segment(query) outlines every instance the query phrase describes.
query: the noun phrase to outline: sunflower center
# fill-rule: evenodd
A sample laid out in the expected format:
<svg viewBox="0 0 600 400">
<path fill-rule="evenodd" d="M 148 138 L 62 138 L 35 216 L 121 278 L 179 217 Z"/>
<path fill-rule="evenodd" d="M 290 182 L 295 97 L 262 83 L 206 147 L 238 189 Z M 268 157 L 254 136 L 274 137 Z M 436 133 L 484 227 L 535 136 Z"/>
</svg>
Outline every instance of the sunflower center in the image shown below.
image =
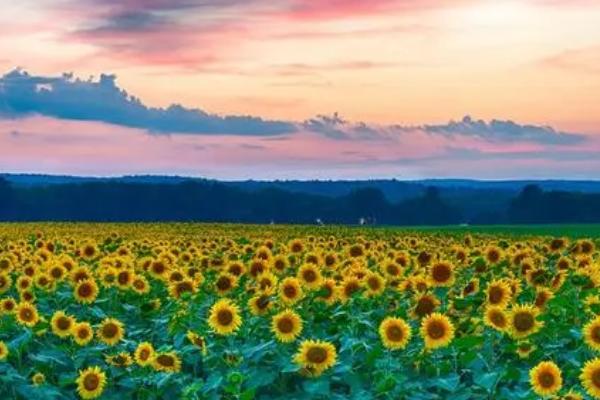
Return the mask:
<svg viewBox="0 0 600 400">
<path fill-rule="evenodd" d="M 108 338 L 112 338 L 116 336 L 118 332 L 118 328 L 115 324 L 111 323 L 110 323 L 106 325 L 105 325 L 102 330 L 103 336 Z"/>
<path fill-rule="evenodd" d="M 277 326 L 278 330 L 282 333 L 287 334 L 292 332 L 294 327 L 294 324 L 292 320 L 288 318 L 282 318 L 277 322 Z"/>
<path fill-rule="evenodd" d="M 231 285 L 230 281 L 228 277 L 220 277 L 217 281 L 216 285 L 219 290 L 224 291 L 229 289 Z"/>
<path fill-rule="evenodd" d="M 548 371 L 543 371 L 545 372 L 540 373 L 539 378 L 540 385 L 545 388 L 549 388 L 553 386 L 555 382 L 555 378 L 553 374 L 552 373 Z"/>
<path fill-rule="evenodd" d="M 534 324 L 534 317 L 530 313 L 524 312 L 518 312 L 514 317 L 514 325 L 518 332 L 525 332 L 533 328 Z"/>
<path fill-rule="evenodd" d="M 419 298 L 415 311 L 416 315 L 423 316 L 431 314 L 434 310 L 435 309 L 435 305 L 433 301 L 429 298 L 428 297 L 424 297 L 420 299 Z"/>
<path fill-rule="evenodd" d="M 379 280 L 375 277 L 370 277 L 367 282 L 372 291 L 373 290 L 375 291 L 378 290 L 381 286 Z"/>
<path fill-rule="evenodd" d="M 504 292 L 501 288 L 496 286 L 492 286 L 490 289 L 488 297 L 490 303 L 493 304 L 497 304 L 501 302 L 504 296 Z"/>
<path fill-rule="evenodd" d="M 157 362 L 161 365 L 166 367 L 170 367 L 174 365 L 174 361 L 173 357 L 166 355 L 161 355 L 157 357 Z"/>
<path fill-rule="evenodd" d="M 22 319 L 26 321 L 31 321 L 33 318 L 33 311 L 28 308 L 24 308 L 26 309 L 21 310 L 20 314 L 21 318 Z"/>
<path fill-rule="evenodd" d="M 119 284 L 124 285 L 128 283 L 129 281 L 129 273 L 126 271 L 124 271 L 120 273 L 119 272 L 118 279 Z"/>
<path fill-rule="evenodd" d="M 600 368 L 597 368 L 592 374 L 591 379 L 593 383 L 596 388 L 600 388 Z"/>
<path fill-rule="evenodd" d="M 444 324 L 439 321 L 432 321 L 427 325 L 427 330 L 428 336 L 434 339 L 439 339 L 445 336 L 446 330 Z"/>
<path fill-rule="evenodd" d="M 358 291 L 359 290 L 359 286 L 357 282 L 351 281 L 345 286 L 344 290 L 346 295 L 349 297 L 354 293 Z"/>
<path fill-rule="evenodd" d="M 316 274 L 313 270 L 309 269 L 309 270 L 304 271 L 303 276 L 306 282 L 313 282 L 317 279 L 317 275 Z"/>
<path fill-rule="evenodd" d="M 257 307 L 261 309 L 265 309 L 270 303 L 269 297 L 265 295 L 261 295 L 263 296 L 260 296 L 256 303 Z"/>
<path fill-rule="evenodd" d="M 324 348 L 320 347 L 312 347 L 308 350 L 307 354 L 307 358 L 309 362 L 317 364 L 320 364 L 326 361 L 327 357 L 327 352 Z"/>
<path fill-rule="evenodd" d="M 503 314 L 504 313 L 499 312 L 495 311 L 497 312 L 492 312 L 490 316 L 490 319 L 494 325 L 498 327 L 503 328 L 506 326 L 506 320 Z"/>
<path fill-rule="evenodd" d="M 393 325 L 387 328 L 386 334 L 389 340 L 396 342 L 402 341 L 404 337 L 404 333 L 402 329 L 398 326 L 397 325 Z"/>
<path fill-rule="evenodd" d="M 284 291 L 285 296 L 289 298 L 293 298 L 295 297 L 297 292 L 295 287 L 291 285 L 286 285 L 288 286 L 285 286 L 283 291 Z"/>
<path fill-rule="evenodd" d="M 83 284 L 79 286 L 78 291 L 79 296 L 84 298 L 90 296 L 92 292 L 92 290 L 89 284 Z"/>
<path fill-rule="evenodd" d="M 399 272 L 398 268 L 394 265 L 393 264 L 389 264 L 386 269 L 387 273 L 393 276 L 397 275 Z"/>
<path fill-rule="evenodd" d="M 84 388 L 89 391 L 93 391 L 97 389 L 100 383 L 100 381 L 99 377 L 95 374 L 87 374 L 84 379 L 83 384 Z"/>
<path fill-rule="evenodd" d="M 84 339 L 88 337 L 89 335 L 89 333 L 87 329 L 83 328 L 78 330 L 77 335 L 80 339 Z"/>
<path fill-rule="evenodd" d="M 223 325 L 230 325 L 232 322 L 234 318 L 232 312 L 228 310 L 220 310 L 217 315 L 217 319 L 220 324 Z"/>
<path fill-rule="evenodd" d="M 451 276 L 451 272 L 447 265 L 441 264 L 439 264 L 433 267 L 432 275 L 435 281 L 440 282 L 445 282 L 449 280 Z"/>
<path fill-rule="evenodd" d="M 591 335 L 590 335 L 593 342 L 598 343 L 600 343 L 600 325 L 597 325 L 593 327 L 591 331 Z"/>
<path fill-rule="evenodd" d="M 57 321 L 57 325 L 59 329 L 64 331 L 69 329 L 71 325 L 71 321 L 69 318 L 65 317 L 60 317 Z"/>
<path fill-rule="evenodd" d="M 146 360 L 149 358 L 150 352 L 149 350 L 144 348 L 140 352 L 140 359 L 145 361 Z"/>
</svg>

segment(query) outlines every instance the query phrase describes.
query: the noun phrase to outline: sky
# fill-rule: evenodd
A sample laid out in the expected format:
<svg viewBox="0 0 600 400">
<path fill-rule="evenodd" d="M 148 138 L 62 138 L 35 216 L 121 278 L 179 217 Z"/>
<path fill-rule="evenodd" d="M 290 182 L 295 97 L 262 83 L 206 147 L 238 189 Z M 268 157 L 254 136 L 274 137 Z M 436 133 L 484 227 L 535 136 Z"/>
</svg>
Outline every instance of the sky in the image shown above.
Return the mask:
<svg viewBox="0 0 600 400">
<path fill-rule="evenodd" d="M 0 172 L 111 176 L 137 174 L 183 175 L 222 179 L 368 179 L 373 178 L 600 179 L 600 0 L 31 0 L 0 3 Z"/>
</svg>

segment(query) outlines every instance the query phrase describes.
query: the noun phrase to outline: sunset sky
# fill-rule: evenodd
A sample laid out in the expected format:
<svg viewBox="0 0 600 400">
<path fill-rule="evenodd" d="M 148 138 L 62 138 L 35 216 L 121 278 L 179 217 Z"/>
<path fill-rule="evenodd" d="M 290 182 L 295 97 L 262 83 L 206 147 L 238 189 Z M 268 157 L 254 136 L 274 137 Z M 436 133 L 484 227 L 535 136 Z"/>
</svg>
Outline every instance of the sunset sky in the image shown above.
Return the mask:
<svg viewBox="0 0 600 400">
<path fill-rule="evenodd" d="M 19 0 L 0 4 L 0 172 L 88 175 L 158 174 L 198 176 L 222 179 L 343 179 L 388 178 L 409 179 L 456 177 L 490 179 L 535 178 L 600 179 L 600 1 L 590 0 L 322 0 Z"/>
</svg>

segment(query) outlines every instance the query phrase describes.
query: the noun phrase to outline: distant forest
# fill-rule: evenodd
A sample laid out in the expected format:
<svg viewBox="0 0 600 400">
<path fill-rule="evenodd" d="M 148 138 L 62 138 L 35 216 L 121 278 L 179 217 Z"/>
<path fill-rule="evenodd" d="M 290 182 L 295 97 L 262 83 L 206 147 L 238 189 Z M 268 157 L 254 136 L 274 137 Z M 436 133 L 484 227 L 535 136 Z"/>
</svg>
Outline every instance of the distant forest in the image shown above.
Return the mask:
<svg viewBox="0 0 600 400">
<path fill-rule="evenodd" d="M 116 180 L 62 183 L 47 185 L 18 185 L 0 176 L 0 221 L 192 221 L 213 222 L 335 224 L 356 224 L 360 221 L 371 224 L 392 225 L 502 224 L 581 223 L 600 223 L 600 193 L 544 189 L 538 184 L 527 184 L 517 190 L 502 190 L 489 186 L 466 189 L 441 182 L 438 186 L 434 181 L 418 186 L 398 182 L 398 188 L 408 189 L 404 196 L 399 192 L 393 198 L 379 187 L 362 184 L 342 194 L 323 193 L 285 189 L 278 183 L 247 186 L 207 180 L 180 180 L 176 182 L 137 182 Z M 336 182 L 321 182 L 323 188 L 339 186 Z"/>
</svg>

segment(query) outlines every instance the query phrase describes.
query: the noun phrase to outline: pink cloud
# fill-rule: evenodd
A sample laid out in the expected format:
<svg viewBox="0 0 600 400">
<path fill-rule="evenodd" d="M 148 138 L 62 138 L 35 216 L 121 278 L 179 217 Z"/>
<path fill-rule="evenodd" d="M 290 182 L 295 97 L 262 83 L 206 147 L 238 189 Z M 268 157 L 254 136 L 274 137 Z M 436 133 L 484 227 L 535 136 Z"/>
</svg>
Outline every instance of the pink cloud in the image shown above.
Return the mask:
<svg viewBox="0 0 600 400">
<path fill-rule="evenodd" d="M 306 130 L 293 135 L 267 138 L 259 137 L 183 135 L 151 135 L 141 130 L 94 122 L 66 121 L 37 116 L 18 120 L 0 120 L 0 169 L 7 172 L 30 172 L 87 175 L 156 174 L 179 174 L 225 179 L 253 178 L 258 179 L 285 178 L 361 178 L 394 176 L 407 178 L 455 176 L 482 178 L 525 177 L 578 177 L 599 178 L 600 160 L 594 156 L 600 149 L 600 137 L 592 137 L 588 143 L 556 148 L 547 145 L 528 143 L 491 143 L 478 138 L 460 136 L 448 137 L 415 131 L 395 135 L 388 140 L 336 140 Z"/>
</svg>

